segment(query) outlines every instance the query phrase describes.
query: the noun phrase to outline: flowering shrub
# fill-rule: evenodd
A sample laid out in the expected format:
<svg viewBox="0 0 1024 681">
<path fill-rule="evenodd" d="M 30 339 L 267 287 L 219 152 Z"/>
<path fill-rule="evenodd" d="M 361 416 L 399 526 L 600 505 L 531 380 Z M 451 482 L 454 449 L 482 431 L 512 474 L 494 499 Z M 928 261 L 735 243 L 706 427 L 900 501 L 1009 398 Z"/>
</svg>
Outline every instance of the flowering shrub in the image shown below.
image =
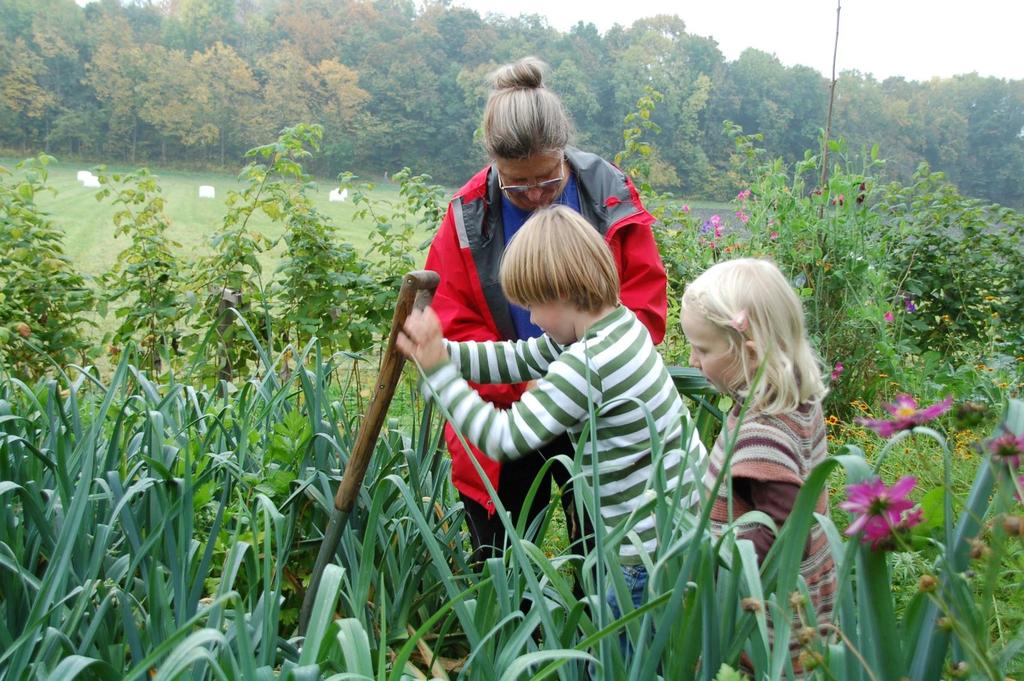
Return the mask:
<svg viewBox="0 0 1024 681">
<path fill-rule="evenodd" d="M 824 188 L 808 183 L 820 177 L 819 156 L 811 153 L 790 168 L 779 159 L 769 159 L 758 145 L 762 136 L 747 134 L 728 122 L 725 131 L 735 139 L 734 174 L 742 183 L 731 211 L 719 209 L 713 215 L 675 212 L 656 213 L 664 228 L 655 232 L 670 280 L 670 299 L 679 297 L 685 284 L 719 259 L 746 256 L 773 258 L 803 298 L 810 333 L 827 366 L 843 366 L 842 381 L 834 371 L 829 409 L 847 417 L 851 400 L 862 399 L 873 405 L 907 391 L 929 396 L 960 395 L 993 404 L 1018 393 L 1024 374 L 1024 361 L 1015 350 L 1024 343 L 1024 280 L 1013 274 L 1024 267 L 1019 241 L 1024 219 L 1019 213 L 963 198 L 939 175 L 919 174 L 913 187 L 883 186 L 879 178 L 884 165 L 875 148 L 856 168 L 848 162 L 843 140 L 829 143 L 833 167 Z M 666 344 L 670 359 L 686 360 L 684 341 L 670 330 Z M 671 203 L 645 193 L 644 201 L 660 209 Z"/>
<path fill-rule="evenodd" d="M 1020 276 L 1024 263 L 1024 250 L 1020 245 L 1024 236 L 1024 216 L 1015 211 L 962 196 L 942 173 L 934 173 L 923 163 L 906 187 L 893 183 L 882 190 L 878 210 L 885 218 L 890 258 L 881 263 L 901 282 L 907 295 L 912 295 L 914 308 L 925 312 L 911 330 L 919 346 L 955 356 L 968 351 L 977 343 L 990 344 L 995 352 L 1013 356 L 1024 340 L 1024 283 Z"/>
</svg>

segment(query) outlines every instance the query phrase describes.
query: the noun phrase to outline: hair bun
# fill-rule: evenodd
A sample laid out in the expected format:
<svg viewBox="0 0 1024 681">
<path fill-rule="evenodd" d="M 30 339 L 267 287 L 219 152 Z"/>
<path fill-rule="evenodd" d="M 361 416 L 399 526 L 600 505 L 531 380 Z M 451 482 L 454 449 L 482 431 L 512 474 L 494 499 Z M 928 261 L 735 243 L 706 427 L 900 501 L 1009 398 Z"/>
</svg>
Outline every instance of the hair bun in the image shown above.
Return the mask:
<svg viewBox="0 0 1024 681">
<path fill-rule="evenodd" d="M 547 67 L 545 63 L 535 57 L 525 57 L 513 63 L 502 66 L 492 74 L 493 85 L 495 90 L 512 89 L 534 89 L 543 87 L 543 77 Z"/>
</svg>

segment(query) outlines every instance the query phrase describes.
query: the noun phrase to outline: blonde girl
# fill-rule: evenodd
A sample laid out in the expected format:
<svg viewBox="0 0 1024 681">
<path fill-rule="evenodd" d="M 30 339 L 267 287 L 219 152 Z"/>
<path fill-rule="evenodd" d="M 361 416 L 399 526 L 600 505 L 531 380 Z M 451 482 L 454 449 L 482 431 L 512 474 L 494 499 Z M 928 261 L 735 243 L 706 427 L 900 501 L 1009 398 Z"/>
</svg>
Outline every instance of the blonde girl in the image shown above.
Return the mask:
<svg viewBox="0 0 1024 681">
<path fill-rule="evenodd" d="M 682 300 L 681 325 L 691 346 L 690 365 L 700 370 L 717 389 L 735 401 L 713 449 L 704 481 L 709 494 L 727 462 L 726 438 L 732 450 L 727 473 L 730 484 L 722 484 L 712 502 L 712 530 L 720 534 L 730 522 L 750 511 L 762 511 L 780 528 L 791 511 L 800 488 L 810 473 L 826 456 L 826 433 L 821 404 L 827 391 L 821 377 L 822 367 L 808 340 L 801 303 L 780 270 L 770 260 L 738 259 L 716 264 L 687 286 Z M 808 540 L 800 570 L 808 588 L 819 623 L 830 620 L 834 597 L 834 565 L 824 532 L 815 524 Z M 751 540 L 761 562 L 774 543 L 775 531 L 759 523 L 738 526 L 738 537 Z M 823 491 L 815 510 L 827 514 L 827 495 Z M 799 653 L 799 644 L 791 640 L 791 653 Z M 728 493 L 733 493 L 731 518 Z M 801 665 L 795 658 L 794 665 L 799 673 Z"/>
</svg>

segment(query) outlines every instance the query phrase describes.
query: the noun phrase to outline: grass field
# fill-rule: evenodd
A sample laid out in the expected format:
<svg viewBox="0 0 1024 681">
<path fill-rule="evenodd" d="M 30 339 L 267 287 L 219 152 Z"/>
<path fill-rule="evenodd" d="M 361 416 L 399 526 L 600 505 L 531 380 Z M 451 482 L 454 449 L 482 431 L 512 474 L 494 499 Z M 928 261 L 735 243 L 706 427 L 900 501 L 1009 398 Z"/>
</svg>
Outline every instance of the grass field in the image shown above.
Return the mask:
<svg viewBox="0 0 1024 681">
<path fill-rule="evenodd" d="M 116 210 L 109 199 L 97 201 L 97 190 L 83 187 L 76 179 L 76 172 L 91 167 L 67 163 L 54 163 L 49 166 L 48 185 L 54 189 L 37 197 L 37 202 L 66 233 L 66 252 L 83 273 L 96 276 L 110 268 L 117 256 L 127 245 L 124 238 L 116 239 L 111 218 Z M 231 190 L 240 191 L 245 187 L 236 177 L 227 173 L 197 172 L 151 168 L 166 199 L 166 212 L 172 224 L 167 236 L 181 245 L 180 251 L 186 260 L 209 251 L 208 238 L 220 225 L 227 210 L 225 200 Z M 328 202 L 328 195 L 334 184 L 321 182 L 310 195 L 319 211 L 338 227 L 340 238 L 362 250 L 368 243 L 368 225 L 353 218 L 355 209 L 351 202 Z M 254 215 L 251 226 L 271 239 L 281 237 L 282 227 L 261 214 Z M 377 183 L 372 193 L 373 201 L 398 201 L 398 184 Z M 198 199 L 199 185 L 213 185 L 216 191 L 216 199 Z M 280 255 L 282 243 L 264 256 L 264 265 L 273 265 Z M 0 165 L 15 173 L 16 159 L 0 158 Z M 128 167 L 114 167 L 106 172 L 126 172 Z"/>
</svg>

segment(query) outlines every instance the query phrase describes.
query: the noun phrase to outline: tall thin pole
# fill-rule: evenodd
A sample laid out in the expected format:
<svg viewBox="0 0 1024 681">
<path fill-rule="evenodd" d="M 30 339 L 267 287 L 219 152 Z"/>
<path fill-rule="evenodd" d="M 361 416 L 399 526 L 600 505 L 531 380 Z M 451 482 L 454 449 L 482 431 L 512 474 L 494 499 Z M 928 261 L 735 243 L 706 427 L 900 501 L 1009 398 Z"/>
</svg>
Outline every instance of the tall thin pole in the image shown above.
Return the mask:
<svg viewBox="0 0 1024 681">
<path fill-rule="evenodd" d="M 832 65 L 829 100 L 826 123 L 822 144 L 821 175 L 819 186 L 823 193 L 828 179 L 829 159 L 829 145 L 835 93 L 837 81 L 836 73 L 841 7 L 841 0 L 837 0 L 836 11 L 836 25 Z M 819 210 L 819 217 L 823 216 L 824 202 Z"/>
</svg>

